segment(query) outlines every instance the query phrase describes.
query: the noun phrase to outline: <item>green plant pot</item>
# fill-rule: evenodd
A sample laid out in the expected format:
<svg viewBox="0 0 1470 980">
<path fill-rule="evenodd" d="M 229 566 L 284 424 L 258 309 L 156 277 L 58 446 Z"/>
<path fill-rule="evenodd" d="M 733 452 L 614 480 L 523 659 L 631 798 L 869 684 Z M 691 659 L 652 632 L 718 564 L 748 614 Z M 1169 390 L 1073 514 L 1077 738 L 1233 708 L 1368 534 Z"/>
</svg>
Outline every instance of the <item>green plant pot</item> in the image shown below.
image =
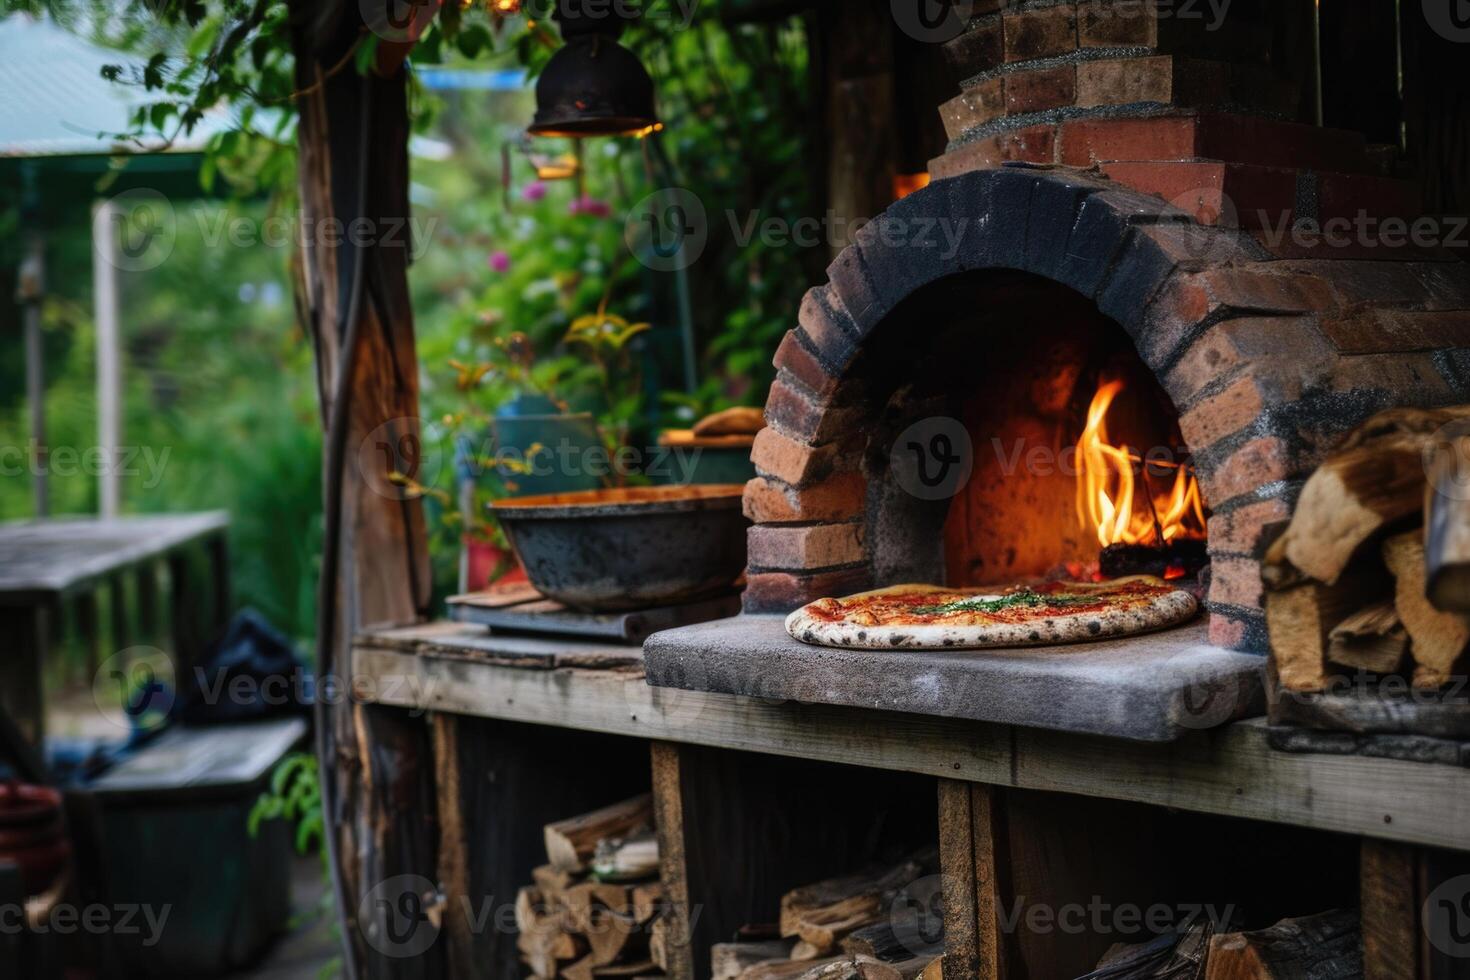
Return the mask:
<svg viewBox="0 0 1470 980">
<path fill-rule="evenodd" d="M 605 466 L 606 462 L 594 418 L 590 413 L 530 414 L 498 415 L 494 421 L 497 458 L 508 456 L 531 467 L 530 472 L 522 472 L 516 467 L 501 464 L 496 467 L 500 475 L 511 486 L 510 497 L 573 492 L 595 489 L 602 485 L 602 474 L 594 468 L 599 461 Z"/>
</svg>

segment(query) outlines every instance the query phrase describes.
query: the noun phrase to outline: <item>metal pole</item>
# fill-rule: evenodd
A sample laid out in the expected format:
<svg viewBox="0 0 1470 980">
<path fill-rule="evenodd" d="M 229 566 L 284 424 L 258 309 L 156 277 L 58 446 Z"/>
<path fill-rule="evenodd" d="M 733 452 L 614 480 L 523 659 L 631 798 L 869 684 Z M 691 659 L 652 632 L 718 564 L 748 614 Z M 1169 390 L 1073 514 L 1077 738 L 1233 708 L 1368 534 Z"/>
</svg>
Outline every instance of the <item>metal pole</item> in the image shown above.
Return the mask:
<svg viewBox="0 0 1470 980">
<path fill-rule="evenodd" d="M 41 304 L 45 287 L 44 239 L 39 230 L 32 230 L 28 236 L 26 253 L 19 270 L 17 300 L 23 307 L 25 346 L 27 402 L 30 419 L 30 464 L 32 468 L 35 518 L 43 518 L 49 515 L 49 500 L 47 479 L 48 455 L 46 443 L 44 354 Z"/>
<path fill-rule="evenodd" d="M 119 514 L 120 492 L 118 473 L 118 457 L 121 427 L 121 361 L 117 272 L 117 236 L 115 223 L 116 207 L 110 202 L 100 202 L 93 211 L 93 244 L 94 314 L 96 349 L 96 385 L 98 444 L 103 462 L 99 476 L 99 510 L 102 518 L 114 518 Z"/>
</svg>

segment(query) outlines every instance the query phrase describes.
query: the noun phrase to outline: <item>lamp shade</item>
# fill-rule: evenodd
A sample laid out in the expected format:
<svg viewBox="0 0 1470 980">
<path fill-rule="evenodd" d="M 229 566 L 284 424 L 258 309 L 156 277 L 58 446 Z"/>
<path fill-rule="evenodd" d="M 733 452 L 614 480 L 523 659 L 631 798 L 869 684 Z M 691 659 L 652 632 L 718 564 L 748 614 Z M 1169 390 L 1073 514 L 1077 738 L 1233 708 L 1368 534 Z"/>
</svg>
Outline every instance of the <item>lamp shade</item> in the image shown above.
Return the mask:
<svg viewBox="0 0 1470 980">
<path fill-rule="evenodd" d="M 568 37 L 565 45 L 552 56 L 536 85 L 537 111 L 528 132 L 537 136 L 587 137 L 640 134 L 658 127 L 652 79 L 635 54 L 604 33 L 581 33 Z"/>
</svg>

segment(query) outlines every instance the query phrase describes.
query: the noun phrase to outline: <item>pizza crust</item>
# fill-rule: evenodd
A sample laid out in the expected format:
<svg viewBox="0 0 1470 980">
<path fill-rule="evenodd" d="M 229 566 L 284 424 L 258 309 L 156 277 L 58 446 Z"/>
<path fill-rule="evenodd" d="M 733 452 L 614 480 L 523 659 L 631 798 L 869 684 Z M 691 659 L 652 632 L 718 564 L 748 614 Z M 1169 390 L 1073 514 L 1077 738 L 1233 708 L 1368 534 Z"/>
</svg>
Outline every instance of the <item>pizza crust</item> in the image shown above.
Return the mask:
<svg viewBox="0 0 1470 980">
<path fill-rule="evenodd" d="M 807 605 L 791 613 L 784 623 L 789 634 L 797 640 L 814 645 L 861 649 L 978 649 L 1058 645 L 1104 640 L 1152 632 L 1189 622 L 1198 613 L 1198 600 L 1186 590 L 1174 589 L 1134 607 L 1061 614 L 1021 623 L 880 625 L 870 626 L 826 620 L 812 616 Z M 888 594 L 926 592 L 951 593 L 956 590 L 929 585 L 900 585 L 846 597 L 856 599 Z M 1100 589 L 1118 585 L 1120 580 L 1103 584 Z"/>
</svg>

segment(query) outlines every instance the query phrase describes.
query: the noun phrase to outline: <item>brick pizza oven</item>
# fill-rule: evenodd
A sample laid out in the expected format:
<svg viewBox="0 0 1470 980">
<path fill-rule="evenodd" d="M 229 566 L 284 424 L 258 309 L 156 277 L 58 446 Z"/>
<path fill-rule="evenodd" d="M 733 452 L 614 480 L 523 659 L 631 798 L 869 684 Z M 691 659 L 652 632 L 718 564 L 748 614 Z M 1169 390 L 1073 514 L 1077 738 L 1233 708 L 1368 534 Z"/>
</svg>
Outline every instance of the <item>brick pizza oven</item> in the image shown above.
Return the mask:
<svg viewBox="0 0 1470 980">
<path fill-rule="evenodd" d="M 1436 248 L 1401 240 L 1391 221 L 1418 216 L 1413 186 L 1388 175 L 1392 157 L 1355 134 L 1302 124 L 1311 89 L 1282 47 L 1279 17 L 1243 0 L 1218 32 L 1159 17 L 1152 5 L 1133 2 L 982 2 L 964 33 L 945 45 L 962 92 L 940 109 L 952 142 L 930 165 L 933 181 L 863 227 L 809 293 L 774 358 L 778 373 L 753 455 L 759 476 L 746 487 L 745 508 L 751 519 L 747 611 L 782 611 L 819 597 L 905 581 L 1006 582 L 1085 564 L 1099 549 L 1076 515 L 1075 474 L 1061 473 L 1101 379 L 1123 379 L 1129 400 L 1127 444 L 1165 448 L 1196 475 L 1207 513 L 1208 566 L 1200 575 L 1212 644 L 1245 651 L 1266 649 L 1258 560 L 1265 528 L 1288 517 L 1301 483 L 1336 438 L 1384 407 L 1470 402 L 1470 268 Z M 972 473 L 959 491 L 936 500 L 910 491 L 893 467 L 899 435 L 954 418 L 969 437 Z M 1337 219 L 1352 221 L 1344 240 L 1319 241 L 1312 233 Z"/>
</svg>

